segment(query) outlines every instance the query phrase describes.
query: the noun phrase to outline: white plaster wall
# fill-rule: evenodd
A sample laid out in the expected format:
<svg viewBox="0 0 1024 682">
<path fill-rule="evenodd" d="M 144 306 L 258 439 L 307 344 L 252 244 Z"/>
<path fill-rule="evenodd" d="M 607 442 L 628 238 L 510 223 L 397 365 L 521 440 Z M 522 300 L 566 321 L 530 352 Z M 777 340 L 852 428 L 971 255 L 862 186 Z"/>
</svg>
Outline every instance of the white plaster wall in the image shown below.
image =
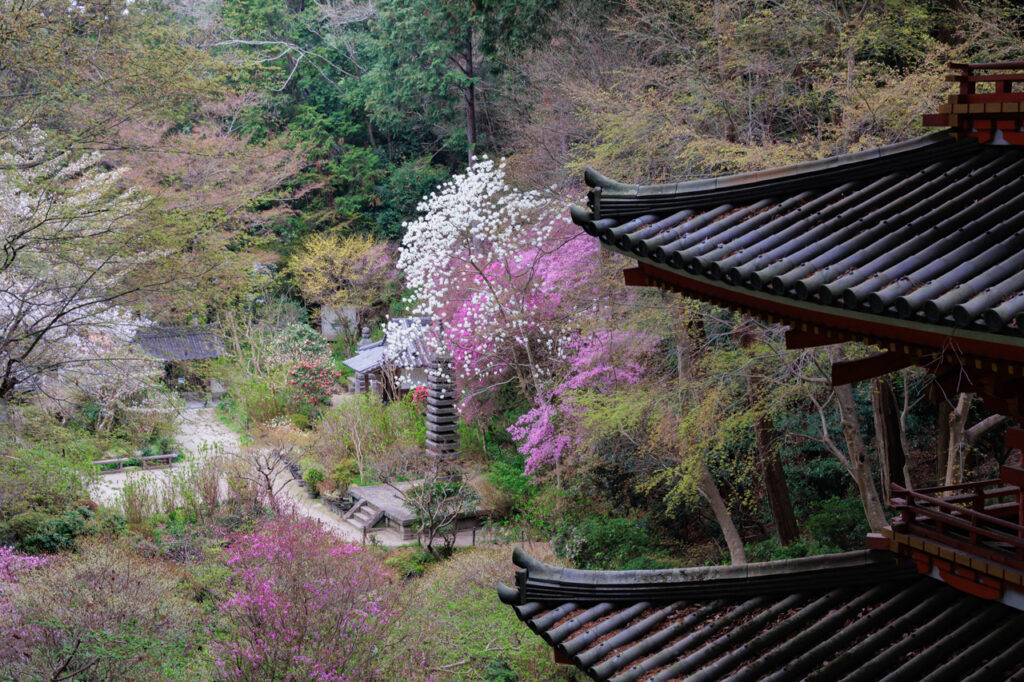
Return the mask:
<svg viewBox="0 0 1024 682">
<path fill-rule="evenodd" d="M 348 329 L 355 331 L 358 317 L 358 309 L 352 306 L 336 307 L 324 306 L 321 310 L 321 334 L 328 340 L 335 340 L 343 333 L 347 325 Z"/>
</svg>

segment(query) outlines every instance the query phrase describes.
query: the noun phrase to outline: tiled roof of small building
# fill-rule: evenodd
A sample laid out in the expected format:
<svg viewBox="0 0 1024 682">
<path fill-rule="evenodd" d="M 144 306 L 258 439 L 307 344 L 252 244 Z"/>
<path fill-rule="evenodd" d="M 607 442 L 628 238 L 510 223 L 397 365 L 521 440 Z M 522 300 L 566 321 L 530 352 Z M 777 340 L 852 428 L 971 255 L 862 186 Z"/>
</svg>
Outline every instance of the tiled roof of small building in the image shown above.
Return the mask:
<svg viewBox="0 0 1024 682">
<path fill-rule="evenodd" d="M 391 358 L 388 343 L 386 339 L 370 343 L 362 343 L 358 346 L 356 355 L 344 360 L 343 364 L 358 373 L 368 373 L 379 369 L 389 360 L 398 362 L 405 368 L 429 366 L 431 354 L 422 340 L 416 339 L 411 352 L 405 352 L 401 358 Z M 431 320 L 425 317 L 393 318 L 392 323 L 406 329 L 417 326 L 429 327 Z"/>
<path fill-rule="evenodd" d="M 886 552 L 857 552 L 741 566 L 645 571 L 585 571 L 544 565 L 516 549 L 516 588 L 500 586 L 498 596 L 515 610 L 517 616 L 557 652 L 595 680 L 619 682 L 683 680 L 967 680 L 1024 679 L 1024 642 L 1019 635 L 1024 624 L 1024 613 L 1002 603 L 978 599 L 916 572 Z"/>
<path fill-rule="evenodd" d="M 193 326 L 167 327 L 156 327 L 139 330 L 133 340 L 148 353 L 169 362 L 219 358 L 222 349 L 213 325 L 195 325 Z"/>
<path fill-rule="evenodd" d="M 342 361 L 342 363 L 357 373 L 365 373 L 374 371 L 382 366 L 386 357 L 387 348 L 384 340 L 380 340 L 360 347 L 355 355 Z"/>
<path fill-rule="evenodd" d="M 591 188 L 588 208 L 573 207 L 572 219 L 611 249 L 642 261 L 719 284 L 839 310 L 900 319 L 944 329 L 965 328 L 998 335 L 1021 336 L 1024 311 L 1024 147 L 977 144 L 975 139 L 957 140 L 946 131 L 892 146 L 761 172 L 661 185 L 627 185 L 609 180 L 588 169 L 585 178 Z"/>
</svg>

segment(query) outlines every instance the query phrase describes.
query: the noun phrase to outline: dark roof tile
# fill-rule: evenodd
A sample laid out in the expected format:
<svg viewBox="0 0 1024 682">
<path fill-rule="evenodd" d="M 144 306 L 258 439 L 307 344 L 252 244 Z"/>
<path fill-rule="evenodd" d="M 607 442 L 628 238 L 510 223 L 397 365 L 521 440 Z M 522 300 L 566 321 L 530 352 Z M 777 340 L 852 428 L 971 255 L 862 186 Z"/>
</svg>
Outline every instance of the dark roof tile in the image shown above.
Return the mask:
<svg viewBox="0 0 1024 682">
<path fill-rule="evenodd" d="M 593 194 L 589 210 L 573 206 L 571 218 L 613 250 L 666 269 L 680 270 L 712 280 L 844 310 L 894 317 L 947 329 L 961 327 L 1015 337 L 1022 333 L 1016 318 L 1024 309 L 1024 147 L 980 145 L 974 140 L 956 141 L 947 133 L 938 133 L 890 147 L 778 169 L 708 180 L 650 186 L 617 184 L 590 170 L 584 178 L 599 191 L 599 200 Z"/>
<path fill-rule="evenodd" d="M 534 632 L 594 680 L 618 682 L 680 680 L 876 680 L 963 679 L 973 672 L 976 679 L 1001 679 L 1024 670 L 1024 651 L 1017 633 L 1024 624 L 1024 613 L 1002 603 L 984 601 L 922 576 L 887 552 L 856 552 L 742 566 L 711 567 L 650 571 L 582 571 L 544 565 L 517 550 L 513 560 L 524 569 L 516 574 L 516 588 L 499 587 L 499 595 Z"/>
<path fill-rule="evenodd" d="M 197 325 L 177 327 L 155 327 L 139 330 L 133 340 L 148 353 L 169 362 L 219 358 L 222 351 L 220 342 L 212 325 Z"/>
</svg>

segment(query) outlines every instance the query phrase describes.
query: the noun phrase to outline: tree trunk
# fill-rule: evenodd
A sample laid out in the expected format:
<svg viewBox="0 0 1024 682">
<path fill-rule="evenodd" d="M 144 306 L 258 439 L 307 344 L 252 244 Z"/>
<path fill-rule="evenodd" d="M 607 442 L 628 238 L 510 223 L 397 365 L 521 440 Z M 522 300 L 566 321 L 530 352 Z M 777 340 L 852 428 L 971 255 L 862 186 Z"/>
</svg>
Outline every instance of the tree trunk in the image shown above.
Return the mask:
<svg viewBox="0 0 1024 682">
<path fill-rule="evenodd" d="M 739 565 L 747 563 L 745 551 L 742 538 L 731 517 L 719 490 L 709 470 L 706 465 L 702 465 L 702 473 L 701 492 L 712 508 L 715 517 L 723 533 L 730 556 L 730 560 L 733 565 Z"/>
<path fill-rule="evenodd" d="M 759 413 L 754 421 L 754 433 L 759 462 L 772 514 L 780 544 L 786 546 L 790 544 L 797 538 L 798 532 L 797 524 L 785 478 L 783 465 L 777 447 L 779 436 L 767 414 Z M 748 391 L 748 400 L 751 407 L 755 407 L 761 383 L 748 375 L 747 381 Z"/>
<path fill-rule="evenodd" d="M 888 504 L 891 497 L 891 483 L 905 485 L 904 470 L 906 458 L 902 443 L 900 425 L 893 391 L 888 379 L 877 377 L 872 380 L 872 403 L 876 440 L 876 448 L 878 455 L 883 500 Z"/>
<path fill-rule="evenodd" d="M 466 35 L 466 48 L 465 52 L 466 66 L 465 73 L 469 80 L 469 84 L 465 90 L 468 155 L 468 166 L 473 167 L 477 140 L 475 96 L 473 60 L 472 29 L 468 28 Z"/>
<path fill-rule="evenodd" d="M 716 63 L 721 91 L 725 93 L 725 86 L 728 76 L 726 65 L 727 56 L 724 42 L 725 38 L 724 26 L 725 22 L 725 4 L 723 0 L 716 0 L 713 4 L 713 22 L 716 47 Z M 726 106 L 726 112 L 723 135 L 728 142 L 736 142 L 736 126 L 732 117 L 731 104 L 723 102 Z"/>
<path fill-rule="evenodd" d="M 936 485 L 941 485 L 945 478 L 949 451 L 949 440 L 951 404 L 943 397 L 938 404 L 938 414 L 936 422 L 936 443 L 935 447 L 936 461 Z"/>
<path fill-rule="evenodd" d="M 866 445 L 861 434 L 859 420 L 856 413 L 856 406 L 851 385 L 833 386 L 840 410 L 840 422 L 849 454 L 851 468 L 871 531 L 878 532 L 887 525 L 887 519 L 878 493 L 872 478 Z"/>
<path fill-rule="evenodd" d="M 974 397 L 974 393 L 961 393 L 956 408 L 951 411 L 948 427 L 948 451 L 944 482 L 946 486 L 961 483 L 963 479 L 963 453 L 965 445 L 964 438 L 964 431 Z"/>
</svg>

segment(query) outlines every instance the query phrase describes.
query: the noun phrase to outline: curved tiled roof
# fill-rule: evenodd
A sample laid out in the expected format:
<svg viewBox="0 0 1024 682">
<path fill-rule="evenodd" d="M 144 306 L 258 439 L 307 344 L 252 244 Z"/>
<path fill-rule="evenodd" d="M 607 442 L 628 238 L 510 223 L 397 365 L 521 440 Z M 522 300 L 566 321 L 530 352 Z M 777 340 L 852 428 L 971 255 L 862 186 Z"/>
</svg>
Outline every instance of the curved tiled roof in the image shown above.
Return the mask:
<svg viewBox="0 0 1024 682">
<path fill-rule="evenodd" d="M 135 335 L 134 342 L 150 354 L 168 362 L 218 358 L 222 350 L 214 325 L 192 325 L 194 326 L 156 327 L 141 329 Z"/>
<path fill-rule="evenodd" d="M 596 680 L 615 682 L 685 680 L 983 680 L 1024 678 L 1024 641 L 1019 636 L 1024 614 L 1006 604 L 980 600 L 898 564 L 888 552 L 858 552 L 744 566 L 695 568 L 655 571 L 584 571 L 546 566 L 517 549 L 513 557 L 517 565 L 516 588 L 499 587 L 500 600 L 512 606 L 518 617 L 562 656 Z"/>
<path fill-rule="evenodd" d="M 1024 331 L 1024 147 L 979 144 L 972 139 L 958 141 L 945 131 L 889 147 L 761 172 L 665 185 L 623 185 L 587 169 L 586 182 L 592 187 L 587 208 L 573 206 L 572 219 L 609 248 L 653 266 L 716 284 L 823 307 L 827 310 L 908 321 L 947 333 L 957 328 L 979 331 L 986 337 L 1020 337 Z"/>
</svg>

